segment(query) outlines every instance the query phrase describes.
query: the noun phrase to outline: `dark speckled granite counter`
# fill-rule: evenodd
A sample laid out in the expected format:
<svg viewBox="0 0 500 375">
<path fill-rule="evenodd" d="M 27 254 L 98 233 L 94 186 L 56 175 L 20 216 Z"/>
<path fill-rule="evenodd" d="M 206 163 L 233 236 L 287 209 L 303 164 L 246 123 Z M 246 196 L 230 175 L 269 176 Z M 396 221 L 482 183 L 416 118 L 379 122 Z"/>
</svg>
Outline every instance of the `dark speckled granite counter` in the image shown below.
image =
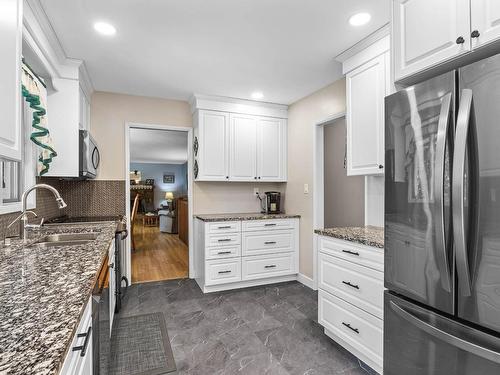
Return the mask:
<svg viewBox="0 0 500 375">
<path fill-rule="evenodd" d="M 372 226 L 366 226 L 364 227 L 338 227 L 321 229 L 317 229 L 313 232 L 320 235 L 327 236 L 347 241 L 354 242 L 373 247 L 384 248 L 384 228 Z"/>
<path fill-rule="evenodd" d="M 195 215 L 195 219 L 196 218 L 205 222 L 230 221 L 260 220 L 277 219 L 300 218 L 300 215 L 282 214 L 274 214 L 252 213 L 235 213 L 233 214 L 211 214 Z"/>
<path fill-rule="evenodd" d="M 46 227 L 26 245 L 19 241 L 13 241 L 11 246 L 0 249 L 0 374 L 57 374 L 60 369 L 80 318 L 89 299 L 99 271 L 114 237 L 118 222 L 103 222 L 92 224 L 86 223 Z M 96 240 L 84 245 L 64 246 L 45 249 L 35 245 L 29 246 L 43 235 L 63 232 L 99 232 Z"/>
</svg>

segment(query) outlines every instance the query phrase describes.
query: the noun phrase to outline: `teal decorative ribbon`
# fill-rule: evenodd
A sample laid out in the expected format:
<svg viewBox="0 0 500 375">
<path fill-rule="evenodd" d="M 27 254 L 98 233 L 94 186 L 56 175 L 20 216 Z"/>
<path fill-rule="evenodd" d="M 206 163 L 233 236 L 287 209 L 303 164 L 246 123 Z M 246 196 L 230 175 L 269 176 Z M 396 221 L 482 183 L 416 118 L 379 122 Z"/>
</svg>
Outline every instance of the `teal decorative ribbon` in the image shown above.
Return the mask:
<svg viewBox="0 0 500 375">
<path fill-rule="evenodd" d="M 51 147 L 41 142 L 38 138 L 43 138 L 49 134 L 49 130 L 47 128 L 40 126 L 41 118 L 46 115 L 46 110 L 40 105 L 41 103 L 39 95 L 33 94 L 22 84 L 22 95 L 33 110 L 33 117 L 32 126 L 35 130 L 31 133 L 30 138 L 33 143 L 42 148 L 49 151 L 48 153 L 41 153 L 38 160 L 43 166 L 40 171 L 40 177 L 48 172 L 50 163 L 52 162 L 53 158 L 57 156 L 56 151 Z"/>
</svg>

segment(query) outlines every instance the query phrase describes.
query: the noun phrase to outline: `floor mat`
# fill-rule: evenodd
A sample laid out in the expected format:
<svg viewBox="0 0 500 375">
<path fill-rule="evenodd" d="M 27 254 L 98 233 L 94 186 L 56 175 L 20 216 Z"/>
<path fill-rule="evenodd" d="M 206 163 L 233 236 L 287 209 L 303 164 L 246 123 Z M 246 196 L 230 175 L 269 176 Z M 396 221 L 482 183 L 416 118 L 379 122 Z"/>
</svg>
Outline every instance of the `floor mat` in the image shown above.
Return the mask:
<svg viewBox="0 0 500 375">
<path fill-rule="evenodd" d="M 116 318 L 114 324 L 111 345 L 111 362 L 109 374 L 113 375 L 159 375 L 175 371 L 176 367 L 169 341 L 165 321 L 163 314 L 159 313 L 148 314 L 122 318 Z"/>
</svg>

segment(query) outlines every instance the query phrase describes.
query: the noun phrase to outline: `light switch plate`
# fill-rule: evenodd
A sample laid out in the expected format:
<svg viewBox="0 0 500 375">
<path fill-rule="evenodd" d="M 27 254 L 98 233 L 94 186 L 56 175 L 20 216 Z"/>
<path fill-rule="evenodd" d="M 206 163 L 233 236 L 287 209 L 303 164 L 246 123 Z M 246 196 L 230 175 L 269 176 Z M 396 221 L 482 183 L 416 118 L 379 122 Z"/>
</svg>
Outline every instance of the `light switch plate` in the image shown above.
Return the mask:
<svg viewBox="0 0 500 375">
<path fill-rule="evenodd" d="M 306 182 L 306 184 L 304 184 L 304 194 L 309 194 L 309 186 Z"/>
</svg>

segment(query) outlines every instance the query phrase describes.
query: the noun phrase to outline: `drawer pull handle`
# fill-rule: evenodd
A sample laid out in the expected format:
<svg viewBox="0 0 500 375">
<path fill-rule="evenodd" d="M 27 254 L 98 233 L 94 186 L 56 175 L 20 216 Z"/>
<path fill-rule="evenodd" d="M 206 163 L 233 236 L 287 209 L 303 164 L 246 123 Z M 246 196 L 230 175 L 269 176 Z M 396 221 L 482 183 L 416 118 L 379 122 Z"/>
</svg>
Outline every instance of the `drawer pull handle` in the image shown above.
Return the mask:
<svg viewBox="0 0 500 375">
<path fill-rule="evenodd" d="M 83 345 L 79 346 L 76 346 L 72 348 L 72 351 L 81 351 L 80 354 L 81 357 L 84 357 L 88 346 L 91 334 L 92 328 L 90 325 L 86 333 L 83 333 L 77 334 L 77 337 L 85 337 L 85 339 Z"/>
<path fill-rule="evenodd" d="M 232 227 L 228 225 L 226 226 L 219 226 L 218 229 L 229 229 Z"/>
<path fill-rule="evenodd" d="M 232 240 L 228 238 L 224 238 L 226 239 L 219 239 L 218 242 L 229 242 Z"/>
<path fill-rule="evenodd" d="M 276 268 L 276 265 L 267 265 L 263 268 L 269 269 L 272 268 Z"/>
<path fill-rule="evenodd" d="M 268 245 L 272 244 L 276 244 L 276 241 L 265 241 L 264 244 Z"/>
<path fill-rule="evenodd" d="M 227 254 L 231 254 L 231 251 L 219 251 L 218 254 L 220 255 Z"/>
<path fill-rule="evenodd" d="M 347 281 L 342 281 L 342 283 L 351 287 L 359 290 L 359 285 L 352 284 L 351 282 Z"/>
<path fill-rule="evenodd" d="M 230 270 L 226 270 L 224 271 L 220 271 L 217 273 L 222 274 L 227 274 L 232 272 Z"/>
<path fill-rule="evenodd" d="M 342 252 L 357 256 L 361 255 L 357 252 L 352 251 L 348 250 L 342 250 Z"/>
<path fill-rule="evenodd" d="M 265 226 L 267 227 L 271 226 L 275 226 L 278 224 L 274 223 L 266 223 Z"/>
<path fill-rule="evenodd" d="M 342 324 L 354 332 L 358 334 L 359 334 L 359 330 L 360 329 L 354 328 L 348 323 L 342 322 Z"/>
</svg>

